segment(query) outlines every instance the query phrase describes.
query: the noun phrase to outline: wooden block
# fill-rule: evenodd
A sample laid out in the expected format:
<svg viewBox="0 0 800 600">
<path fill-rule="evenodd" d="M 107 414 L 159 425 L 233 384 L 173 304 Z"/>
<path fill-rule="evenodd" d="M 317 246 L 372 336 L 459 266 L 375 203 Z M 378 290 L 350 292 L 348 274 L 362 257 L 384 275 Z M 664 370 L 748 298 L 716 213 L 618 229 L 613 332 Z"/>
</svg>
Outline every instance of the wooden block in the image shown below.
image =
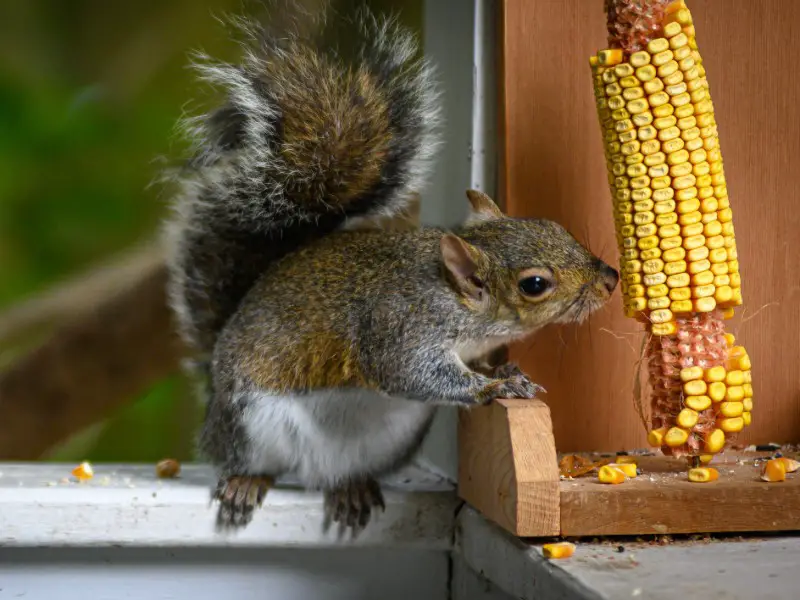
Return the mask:
<svg viewBox="0 0 800 600">
<path fill-rule="evenodd" d="M 800 472 L 788 475 L 784 483 L 767 483 L 760 480 L 760 469 L 749 456 L 741 465 L 733 456 L 718 464 L 712 464 L 719 472 L 719 479 L 711 483 L 690 483 L 687 479 L 685 462 L 664 457 L 641 457 L 637 463 L 643 472 L 640 476 L 617 485 L 603 485 L 591 476 L 562 481 L 560 485 L 561 534 L 565 536 L 584 536 L 784 531 L 800 530 Z"/>
<path fill-rule="evenodd" d="M 515 535 L 523 537 L 558 535 L 560 529 L 559 502 L 559 474 L 550 411 L 547 405 L 537 400 L 498 400 L 488 406 L 461 411 L 459 419 L 459 496 L 493 521 Z"/>
</svg>

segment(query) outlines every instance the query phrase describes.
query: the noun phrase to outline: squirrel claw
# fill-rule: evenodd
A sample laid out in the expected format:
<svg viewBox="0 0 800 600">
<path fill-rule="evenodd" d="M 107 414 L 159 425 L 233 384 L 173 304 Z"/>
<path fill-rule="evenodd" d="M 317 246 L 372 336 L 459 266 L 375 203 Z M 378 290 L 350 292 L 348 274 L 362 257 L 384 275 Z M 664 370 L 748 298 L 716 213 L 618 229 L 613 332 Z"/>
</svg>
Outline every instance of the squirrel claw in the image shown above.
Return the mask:
<svg viewBox="0 0 800 600">
<path fill-rule="evenodd" d="M 325 517 L 323 529 L 326 533 L 334 522 L 339 525 L 339 538 L 343 536 L 346 530 L 350 530 L 354 539 L 367 526 L 371 518 L 373 510 L 378 508 L 385 511 L 385 503 L 380 486 L 374 479 L 369 478 L 363 481 L 346 483 L 337 488 L 325 491 L 324 503 Z"/>
<path fill-rule="evenodd" d="M 533 399 L 540 393 L 546 393 L 546 390 L 541 386 L 531 381 L 514 365 L 504 365 L 497 370 L 502 369 L 512 373 L 509 377 L 498 379 L 486 386 L 481 392 L 481 400 L 487 404 L 494 400 L 503 398 L 518 399 Z"/>
<path fill-rule="evenodd" d="M 243 528 L 251 522 L 255 508 L 260 507 L 269 490 L 274 486 L 274 478 L 267 476 L 232 476 L 219 480 L 215 489 L 212 494 L 212 499 L 219 502 L 216 524 L 217 531 L 226 531 Z"/>
</svg>

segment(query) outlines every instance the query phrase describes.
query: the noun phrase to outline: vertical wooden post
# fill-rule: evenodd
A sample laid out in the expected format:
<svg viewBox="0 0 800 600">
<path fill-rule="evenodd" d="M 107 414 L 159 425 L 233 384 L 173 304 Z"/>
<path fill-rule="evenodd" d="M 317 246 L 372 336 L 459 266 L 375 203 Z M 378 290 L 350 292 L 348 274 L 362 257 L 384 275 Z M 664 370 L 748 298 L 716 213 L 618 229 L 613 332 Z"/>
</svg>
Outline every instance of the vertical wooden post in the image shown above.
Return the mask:
<svg viewBox="0 0 800 600">
<path fill-rule="evenodd" d="M 559 475 L 549 407 L 539 400 L 499 400 L 488 406 L 461 411 L 459 421 L 459 496 L 492 520 L 515 535 L 526 537 L 558 535 L 560 530 L 559 487 Z"/>
</svg>

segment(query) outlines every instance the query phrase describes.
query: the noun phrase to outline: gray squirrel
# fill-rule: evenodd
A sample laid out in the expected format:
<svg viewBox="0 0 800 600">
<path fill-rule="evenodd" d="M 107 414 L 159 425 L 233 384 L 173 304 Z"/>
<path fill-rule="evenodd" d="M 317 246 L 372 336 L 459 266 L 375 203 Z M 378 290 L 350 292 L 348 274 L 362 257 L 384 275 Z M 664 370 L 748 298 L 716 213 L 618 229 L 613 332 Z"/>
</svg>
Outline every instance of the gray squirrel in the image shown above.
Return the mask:
<svg viewBox="0 0 800 600">
<path fill-rule="evenodd" d="M 432 166 L 440 112 L 430 66 L 418 56 L 416 40 L 392 19 L 379 19 L 362 10 L 355 19 L 333 18 L 330 23 L 348 30 L 345 49 L 328 44 L 323 30 L 276 32 L 243 21 L 247 49 L 241 64 L 202 64 L 200 76 L 225 90 L 227 99 L 214 111 L 187 121 L 195 152 L 181 172 L 174 216 L 167 225 L 171 243 L 169 293 L 182 335 L 193 352 L 193 370 L 205 383 L 207 410 L 199 448 L 219 471 L 217 526 L 236 529 L 247 525 L 278 475 L 294 473 L 307 488 L 323 491 L 326 521 L 359 532 L 384 502 L 378 479 L 410 462 L 426 435 L 437 405 L 472 407 L 506 397 L 533 398 L 541 389 L 514 365 L 504 364 L 488 375 L 471 366 L 483 356 L 550 323 L 578 322 L 605 303 L 617 285 L 618 273 L 583 247 L 562 226 L 548 220 L 508 218 L 485 193 L 468 191 L 471 213 L 465 224 L 451 231 L 430 227 L 404 231 L 365 230 L 359 225 L 372 217 L 402 214 Z"/>
</svg>

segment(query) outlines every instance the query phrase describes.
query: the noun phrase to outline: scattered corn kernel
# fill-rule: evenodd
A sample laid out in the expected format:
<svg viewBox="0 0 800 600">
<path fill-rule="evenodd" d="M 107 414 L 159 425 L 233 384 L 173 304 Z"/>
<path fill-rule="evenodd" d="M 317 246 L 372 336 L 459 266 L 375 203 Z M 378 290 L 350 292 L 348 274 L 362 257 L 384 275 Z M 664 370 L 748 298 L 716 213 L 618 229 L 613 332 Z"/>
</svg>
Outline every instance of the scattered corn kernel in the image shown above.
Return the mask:
<svg viewBox="0 0 800 600">
<path fill-rule="evenodd" d="M 712 482 L 718 479 L 719 475 L 717 469 L 706 467 L 691 468 L 688 473 L 688 477 L 689 481 L 699 483 Z"/>
<path fill-rule="evenodd" d="M 84 461 L 74 468 L 71 473 L 72 475 L 81 481 L 90 480 L 94 475 L 93 466 L 88 462 Z"/>
<path fill-rule="evenodd" d="M 607 466 L 611 467 L 616 468 L 623 472 L 627 477 L 631 478 L 635 478 L 638 474 L 637 470 L 637 466 L 635 462 L 618 462 L 616 463 L 612 463 Z"/>
<path fill-rule="evenodd" d="M 550 559 L 555 559 L 570 558 L 574 553 L 577 547 L 573 544 L 568 542 L 555 542 L 557 543 L 545 544 L 542 547 L 543 557 Z"/>
<path fill-rule="evenodd" d="M 626 478 L 626 476 L 624 472 L 618 468 L 607 465 L 603 465 L 598 471 L 598 479 L 601 483 L 612 484 L 618 484 L 624 482 Z"/>
<path fill-rule="evenodd" d="M 786 467 L 783 461 L 779 459 L 768 460 L 762 467 L 761 480 L 768 482 L 781 482 L 786 480 Z"/>
<path fill-rule="evenodd" d="M 166 459 L 157 463 L 155 469 L 157 478 L 173 478 L 178 476 L 181 469 L 180 463 L 176 460 L 172 459 Z"/>
</svg>

